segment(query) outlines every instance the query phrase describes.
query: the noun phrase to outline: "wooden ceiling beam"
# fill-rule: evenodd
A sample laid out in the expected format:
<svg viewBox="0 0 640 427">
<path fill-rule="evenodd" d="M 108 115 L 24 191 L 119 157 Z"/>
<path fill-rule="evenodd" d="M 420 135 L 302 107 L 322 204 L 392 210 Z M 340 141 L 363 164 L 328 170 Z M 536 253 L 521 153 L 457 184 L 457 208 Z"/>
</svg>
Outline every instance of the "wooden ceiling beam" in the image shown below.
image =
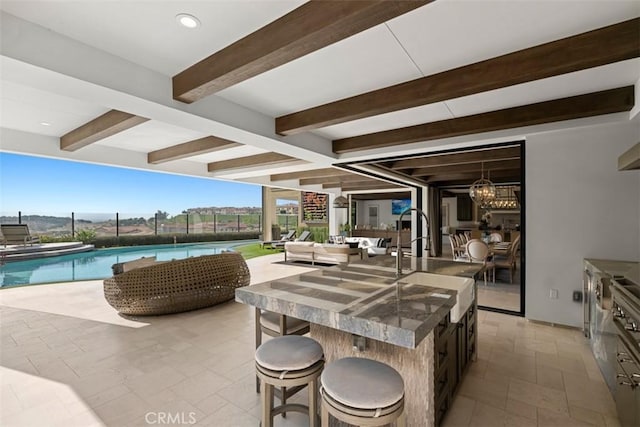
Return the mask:
<svg viewBox="0 0 640 427">
<path fill-rule="evenodd" d="M 565 98 L 501 110 L 396 129 L 336 140 L 333 141 L 333 151 L 340 154 L 348 152 L 385 147 L 486 132 L 501 130 L 595 116 L 600 115 L 628 111 L 634 106 L 634 86 L 620 88 Z"/>
<path fill-rule="evenodd" d="M 158 164 L 190 157 L 235 147 L 243 145 L 242 144 L 213 136 L 210 136 L 198 139 L 173 146 L 147 153 L 148 163 L 153 164 Z"/>
<path fill-rule="evenodd" d="M 640 56 L 640 17 L 609 26 L 454 69 L 296 112 L 276 118 L 276 132 L 281 135 L 289 135 L 390 112 L 401 110 L 493 90 L 635 58 Z"/>
<path fill-rule="evenodd" d="M 150 120 L 149 119 L 117 110 L 111 110 L 106 113 L 90 121 L 60 137 L 60 149 L 66 151 L 75 151 L 88 145 L 116 134 Z"/>
<path fill-rule="evenodd" d="M 335 183 L 358 182 L 368 181 L 375 182 L 380 182 L 378 180 L 357 174 L 349 174 L 347 175 L 342 175 L 329 177 L 309 178 L 300 179 L 299 182 L 300 185 L 310 185 L 323 184 L 328 182 Z"/>
<path fill-rule="evenodd" d="M 318 50 L 396 17 L 428 3 L 433 0 L 409 1 L 377 1 L 310 1 L 272 22 L 186 69 L 173 77 L 173 98 L 182 102 L 191 103 L 226 88 Z"/>
<path fill-rule="evenodd" d="M 373 190 L 393 189 L 402 188 L 401 186 L 389 183 L 382 182 L 375 184 L 366 184 L 364 183 L 359 185 L 355 185 L 355 183 L 343 184 L 340 189 L 345 192 L 348 191 Z"/>
<path fill-rule="evenodd" d="M 341 169 L 333 168 L 323 168 L 321 169 L 317 169 L 294 172 L 275 174 L 271 175 L 270 178 L 271 181 L 281 181 L 298 179 L 315 178 L 326 177 L 347 176 L 352 174 Z"/>
<path fill-rule="evenodd" d="M 513 159 L 511 160 L 491 161 L 486 163 L 482 162 L 462 164 L 430 167 L 424 167 L 411 170 L 410 176 L 414 177 L 429 176 L 433 175 L 444 174 L 466 173 L 473 172 L 478 173 L 492 171 L 514 169 L 520 169 L 520 159 Z"/>
<path fill-rule="evenodd" d="M 325 189 L 335 188 L 339 188 L 343 185 L 341 183 L 337 182 L 328 182 L 323 184 L 322 183 L 322 188 Z"/>
<path fill-rule="evenodd" d="M 226 170 L 255 167 L 258 166 L 267 166 L 276 164 L 296 162 L 300 162 L 302 160 L 278 153 L 270 152 L 267 153 L 221 161 L 208 163 L 208 172 L 217 172 Z"/>
<path fill-rule="evenodd" d="M 432 155 L 427 157 L 410 158 L 393 162 L 387 166 L 390 170 L 397 169 L 413 169 L 425 167 L 435 167 L 455 165 L 472 163 L 485 162 L 500 161 L 519 158 L 521 154 L 519 145 L 518 146 L 480 150 L 464 152 L 445 154 Z"/>
<path fill-rule="evenodd" d="M 331 182 L 327 182 L 323 183 L 323 189 L 325 185 L 330 186 L 329 188 L 333 188 L 347 186 L 360 186 L 377 185 L 381 183 L 388 184 L 386 181 L 383 181 L 372 179 L 361 178 L 363 179 L 357 181 L 341 182 L 336 182 L 332 180 Z"/>
</svg>

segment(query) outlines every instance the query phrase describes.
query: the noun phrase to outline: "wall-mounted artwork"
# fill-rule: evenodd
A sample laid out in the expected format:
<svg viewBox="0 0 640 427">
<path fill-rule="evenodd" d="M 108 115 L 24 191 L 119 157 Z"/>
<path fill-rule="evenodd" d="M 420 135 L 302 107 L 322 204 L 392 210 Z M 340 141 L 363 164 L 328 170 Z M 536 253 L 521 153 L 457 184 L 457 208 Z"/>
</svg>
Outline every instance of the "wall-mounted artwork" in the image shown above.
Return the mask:
<svg viewBox="0 0 640 427">
<path fill-rule="evenodd" d="M 324 223 L 328 221 L 327 208 L 327 202 L 328 198 L 326 194 L 311 192 L 302 192 L 303 216 L 305 223 Z"/>
<path fill-rule="evenodd" d="M 393 199 L 392 202 L 392 214 L 396 215 L 400 215 L 402 212 L 411 207 L 411 199 Z"/>
</svg>

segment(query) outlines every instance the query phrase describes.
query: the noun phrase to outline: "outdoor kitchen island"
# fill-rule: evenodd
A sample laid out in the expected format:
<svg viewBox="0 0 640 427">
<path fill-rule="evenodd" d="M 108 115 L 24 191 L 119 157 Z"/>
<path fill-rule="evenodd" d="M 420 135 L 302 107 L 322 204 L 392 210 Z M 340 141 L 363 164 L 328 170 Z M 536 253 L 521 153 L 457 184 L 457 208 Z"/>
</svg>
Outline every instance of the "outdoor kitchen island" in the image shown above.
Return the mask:
<svg viewBox="0 0 640 427">
<path fill-rule="evenodd" d="M 395 258 L 390 256 L 378 256 L 365 260 L 241 288 L 236 290 L 236 301 L 262 309 L 309 321 L 311 325 L 310 335 L 322 345 L 327 363 L 340 358 L 352 356 L 374 359 L 394 367 L 403 377 L 405 384 L 405 408 L 408 426 L 433 426 L 439 423 L 450 404 L 453 391 L 463 375 L 466 365 L 475 355 L 477 343 L 476 322 L 477 303 L 475 278 L 482 265 L 427 258 L 403 258 L 403 274 L 396 278 Z"/>
</svg>

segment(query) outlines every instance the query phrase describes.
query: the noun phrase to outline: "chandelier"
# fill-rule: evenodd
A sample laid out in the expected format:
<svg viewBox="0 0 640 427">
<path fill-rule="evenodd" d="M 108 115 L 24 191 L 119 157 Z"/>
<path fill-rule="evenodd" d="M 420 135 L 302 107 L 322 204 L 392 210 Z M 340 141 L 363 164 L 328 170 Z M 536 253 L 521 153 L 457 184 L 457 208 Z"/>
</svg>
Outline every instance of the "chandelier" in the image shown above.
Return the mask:
<svg viewBox="0 0 640 427">
<path fill-rule="evenodd" d="M 511 186 L 505 186 L 503 187 L 496 187 L 496 198 L 490 202 L 488 207 L 495 209 L 514 209 L 518 208 L 518 204 L 517 199 L 515 195 L 515 187 Z"/>
<path fill-rule="evenodd" d="M 490 207 L 491 202 L 495 200 L 496 196 L 496 188 L 492 182 L 488 179 L 484 179 L 483 162 L 482 165 L 482 171 L 481 178 L 473 183 L 469 190 L 469 194 L 474 203 L 478 205 L 482 208 L 486 208 Z"/>
</svg>

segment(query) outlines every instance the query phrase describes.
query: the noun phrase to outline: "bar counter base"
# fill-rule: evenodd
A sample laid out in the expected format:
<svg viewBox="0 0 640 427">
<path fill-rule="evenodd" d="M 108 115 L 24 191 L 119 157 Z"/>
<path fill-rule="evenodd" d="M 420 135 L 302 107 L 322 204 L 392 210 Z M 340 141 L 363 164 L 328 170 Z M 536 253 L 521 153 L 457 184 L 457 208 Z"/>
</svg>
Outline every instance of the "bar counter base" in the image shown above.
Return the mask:
<svg viewBox="0 0 640 427">
<path fill-rule="evenodd" d="M 310 335 L 323 346 L 326 363 L 345 357 L 364 357 L 385 363 L 398 371 L 404 380 L 405 388 L 405 409 L 407 426 L 419 426 L 430 427 L 434 426 L 434 343 L 433 330 L 414 350 L 366 338 L 366 347 L 364 351 L 353 350 L 353 334 L 311 323 Z M 345 426 L 348 424 L 341 423 L 332 418 L 330 426 Z"/>
</svg>

